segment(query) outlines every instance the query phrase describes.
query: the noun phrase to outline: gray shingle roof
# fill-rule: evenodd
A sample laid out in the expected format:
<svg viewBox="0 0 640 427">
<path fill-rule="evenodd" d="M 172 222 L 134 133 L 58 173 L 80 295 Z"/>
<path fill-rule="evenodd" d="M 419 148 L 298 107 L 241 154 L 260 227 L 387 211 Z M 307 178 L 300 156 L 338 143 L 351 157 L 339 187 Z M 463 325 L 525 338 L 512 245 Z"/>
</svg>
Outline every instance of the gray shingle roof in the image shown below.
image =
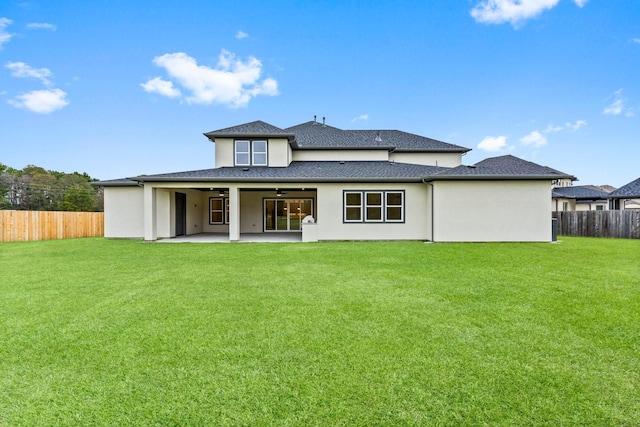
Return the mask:
<svg viewBox="0 0 640 427">
<path fill-rule="evenodd" d="M 640 178 L 639 178 L 625 185 L 608 194 L 610 198 L 640 198 Z"/>
<path fill-rule="evenodd" d="M 91 182 L 91 185 L 97 186 L 110 187 L 114 187 L 121 186 L 119 187 L 132 186 L 138 186 L 141 184 L 137 181 L 132 180 L 123 178 L 121 179 L 116 179 L 100 181 L 95 182 Z"/>
<path fill-rule="evenodd" d="M 402 151 L 431 152 L 467 152 L 471 149 L 421 136 L 396 130 L 344 130 L 312 121 L 284 129 L 295 134 L 295 148 L 300 149 L 380 149 Z"/>
<path fill-rule="evenodd" d="M 575 179 L 575 177 L 545 166 L 543 166 L 509 155 L 490 158 L 486 159 L 471 166 L 462 165 L 457 167 L 443 170 L 430 177 L 430 180 L 441 179 L 501 179 L 505 178 L 516 179 L 553 179 L 568 178 Z"/>
<path fill-rule="evenodd" d="M 304 162 L 293 162 L 287 167 L 227 167 L 163 174 L 133 177 L 132 180 L 146 182 L 189 181 L 210 182 L 353 182 L 420 182 L 422 178 L 443 169 L 433 166 L 428 166 L 382 161 L 306 161 Z"/>
<path fill-rule="evenodd" d="M 580 200 L 603 200 L 608 198 L 609 194 L 608 192 L 591 188 L 588 186 L 574 186 L 570 187 L 562 187 L 554 188 L 552 192 L 552 197 L 557 198 L 566 198 Z"/>
<path fill-rule="evenodd" d="M 242 135 L 247 137 L 260 136 L 279 136 L 293 138 L 293 134 L 263 121 L 255 121 L 252 122 L 218 130 L 207 132 L 204 135 L 210 138 L 237 136 Z"/>
</svg>

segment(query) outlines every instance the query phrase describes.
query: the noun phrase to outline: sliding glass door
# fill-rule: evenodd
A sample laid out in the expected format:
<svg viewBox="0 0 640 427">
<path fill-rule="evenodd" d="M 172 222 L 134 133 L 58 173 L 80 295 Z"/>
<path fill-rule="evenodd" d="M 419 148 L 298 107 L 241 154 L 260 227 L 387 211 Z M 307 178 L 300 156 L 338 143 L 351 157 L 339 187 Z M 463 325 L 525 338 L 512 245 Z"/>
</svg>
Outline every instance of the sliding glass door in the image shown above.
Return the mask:
<svg viewBox="0 0 640 427">
<path fill-rule="evenodd" d="M 264 231 L 301 231 L 302 220 L 309 215 L 313 215 L 313 203 L 312 199 L 264 199 Z"/>
</svg>

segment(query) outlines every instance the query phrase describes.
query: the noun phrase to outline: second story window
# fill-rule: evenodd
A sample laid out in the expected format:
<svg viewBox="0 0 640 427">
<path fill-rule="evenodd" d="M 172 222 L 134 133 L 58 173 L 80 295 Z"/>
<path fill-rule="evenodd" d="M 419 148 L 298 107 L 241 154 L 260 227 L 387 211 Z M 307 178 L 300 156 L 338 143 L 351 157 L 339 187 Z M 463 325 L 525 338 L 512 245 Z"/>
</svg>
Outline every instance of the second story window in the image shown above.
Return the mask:
<svg viewBox="0 0 640 427">
<path fill-rule="evenodd" d="M 252 141 L 246 140 L 235 140 L 235 166 L 268 166 L 267 141 L 261 140 L 256 140 Z"/>
</svg>

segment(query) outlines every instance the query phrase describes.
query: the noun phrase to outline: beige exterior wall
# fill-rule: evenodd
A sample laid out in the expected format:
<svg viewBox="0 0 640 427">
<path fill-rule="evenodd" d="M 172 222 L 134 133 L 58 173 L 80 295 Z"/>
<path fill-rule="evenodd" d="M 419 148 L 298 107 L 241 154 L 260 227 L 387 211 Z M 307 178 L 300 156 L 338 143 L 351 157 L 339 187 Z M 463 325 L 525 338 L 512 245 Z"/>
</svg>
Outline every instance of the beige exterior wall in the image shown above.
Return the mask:
<svg viewBox="0 0 640 427">
<path fill-rule="evenodd" d="M 215 145 L 215 168 L 226 167 L 230 167 L 234 165 L 234 140 L 230 138 L 216 138 L 214 145 Z"/>
<path fill-rule="evenodd" d="M 317 236 L 320 241 L 329 240 L 431 240 L 430 203 L 429 204 L 430 190 L 425 184 L 367 184 L 351 183 L 349 184 L 322 184 L 317 186 Z M 405 223 L 343 223 L 343 190 L 405 190 Z"/>
<path fill-rule="evenodd" d="M 157 215 L 158 219 L 157 224 L 158 229 L 157 234 L 159 238 L 166 238 L 172 236 L 171 231 L 171 223 L 172 214 L 170 201 L 173 194 L 168 190 L 158 189 L 156 195 Z"/>
<path fill-rule="evenodd" d="M 143 216 L 144 204 L 144 192 L 142 187 L 104 187 L 104 233 L 106 238 L 144 238 L 144 220 Z"/>
<path fill-rule="evenodd" d="M 576 211 L 593 211 L 598 210 L 598 206 L 602 206 L 601 210 L 609 210 L 608 207 L 608 203 L 604 202 L 600 203 L 592 202 L 594 203 L 576 203 Z"/>
<path fill-rule="evenodd" d="M 293 151 L 293 161 L 385 161 L 389 160 L 389 154 L 388 150 L 299 150 L 297 151 Z"/>
<path fill-rule="evenodd" d="M 285 167 L 289 165 L 291 161 L 291 149 L 287 139 L 268 139 L 268 165 L 271 167 Z"/>
<path fill-rule="evenodd" d="M 552 200 L 552 211 L 576 211 L 576 204 L 575 199 L 556 198 Z M 566 208 L 564 207 L 566 203 Z"/>
<path fill-rule="evenodd" d="M 389 156 L 389 160 L 401 163 L 417 164 L 430 166 L 451 167 L 456 167 L 461 165 L 462 159 L 461 153 L 418 153 L 396 152 L 392 152 Z"/>
<path fill-rule="evenodd" d="M 450 241 L 551 241 L 551 217 L 549 209 L 549 181 L 435 181 L 433 185 L 433 206 L 431 185 L 416 183 L 349 183 L 287 184 L 287 188 L 306 188 L 306 190 L 288 190 L 284 198 L 313 198 L 318 240 L 431 240 L 443 242 Z M 229 194 L 239 194 L 239 211 L 235 231 L 231 232 L 229 225 L 208 225 L 209 197 L 218 197 L 217 192 L 205 192 L 192 189 L 204 187 L 201 182 L 147 184 L 155 188 L 153 200 L 156 206 L 155 220 L 158 238 L 175 236 L 175 191 L 187 194 L 187 234 L 206 232 L 224 232 L 237 241 L 238 233 L 262 233 L 264 228 L 264 198 L 275 198 L 275 184 L 239 184 L 207 183 L 206 186 L 229 189 Z M 401 190 L 405 192 L 404 223 L 343 223 L 343 194 L 345 190 L 361 191 L 382 190 Z M 139 187 L 105 188 L 105 236 L 110 237 L 141 237 L 145 234 L 143 189 Z M 153 240 L 153 233 L 149 232 L 149 240 Z"/>
<path fill-rule="evenodd" d="M 551 241 L 551 214 L 548 208 L 550 187 L 550 181 L 434 181 L 434 242 L 473 242 L 506 241 Z"/>
<path fill-rule="evenodd" d="M 292 157 L 292 150 L 286 138 L 273 138 L 268 140 L 268 165 L 272 167 L 285 167 L 290 164 Z M 226 167 L 233 167 L 235 162 L 234 155 L 234 139 L 230 138 L 216 138 L 215 147 L 215 168 Z"/>
<path fill-rule="evenodd" d="M 640 209 L 640 199 L 624 199 L 622 200 L 621 201 L 621 206 L 623 210 L 630 209 Z"/>
</svg>

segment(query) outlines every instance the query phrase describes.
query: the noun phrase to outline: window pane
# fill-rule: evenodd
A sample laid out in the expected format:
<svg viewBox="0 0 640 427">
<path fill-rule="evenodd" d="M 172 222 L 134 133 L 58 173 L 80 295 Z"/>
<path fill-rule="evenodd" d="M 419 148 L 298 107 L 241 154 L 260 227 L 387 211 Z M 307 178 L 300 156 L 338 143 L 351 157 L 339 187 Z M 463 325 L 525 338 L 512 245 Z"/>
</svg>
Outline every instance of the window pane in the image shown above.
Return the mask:
<svg viewBox="0 0 640 427">
<path fill-rule="evenodd" d="M 211 199 L 211 209 L 214 210 L 221 210 L 222 208 L 222 199 Z"/>
<path fill-rule="evenodd" d="M 266 141 L 253 141 L 253 151 L 257 153 L 266 153 L 267 149 L 267 145 Z"/>
<path fill-rule="evenodd" d="M 402 221 L 402 208 L 400 207 L 387 207 L 386 214 L 387 212 L 387 221 Z"/>
<path fill-rule="evenodd" d="M 402 193 L 398 192 L 388 192 L 386 193 L 387 205 L 400 206 L 402 205 Z"/>
<path fill-rule="evenodd" d="M 220 210 L 219 212 L 211 212 L 211 223 L 223 223 L 223 214 Z"/>
<path fill-rule="evenodd" d="M 382 219 L 382 208 L 380 207 L 367 207 L 366 211 L 367 215 L 366 220 L 369 221 L 381 221 Z"/>
<path fill-rule="evenodd" d="M 346 221 L 361 221 L 361 208 L 359 207 L 347 207 L 346 210 Z"/>
<path fill-rule="evenodd" d="M 253 160 L 253 164 L 259 166 L 266 166 L 267 164 L 267 156 L 266 154 L 254 153 Z"/>
<path fill-rule="evenodd" d="M 380 193 L 366 193 L 366 201 L 367 205 L 372 205 L 381 206 L 382 204 L 382 194 Z"/>
<path fill-rule="evenodd" d="M 361 193 L 346 193 L 346 205 L 349 206 L 357 206 L 361 205 Z"/>
<path fill-rule="evenodd" d="M 249 154 L 247 153 L 236 153 L 236 165 L 249 165 Z"/>
<path fill-rule="evenodd" d="M 240 152 L 245 153 L 249 153 L 249 141 L 236 141 L 236 152 L 238 153 Z"/>
</svg>

